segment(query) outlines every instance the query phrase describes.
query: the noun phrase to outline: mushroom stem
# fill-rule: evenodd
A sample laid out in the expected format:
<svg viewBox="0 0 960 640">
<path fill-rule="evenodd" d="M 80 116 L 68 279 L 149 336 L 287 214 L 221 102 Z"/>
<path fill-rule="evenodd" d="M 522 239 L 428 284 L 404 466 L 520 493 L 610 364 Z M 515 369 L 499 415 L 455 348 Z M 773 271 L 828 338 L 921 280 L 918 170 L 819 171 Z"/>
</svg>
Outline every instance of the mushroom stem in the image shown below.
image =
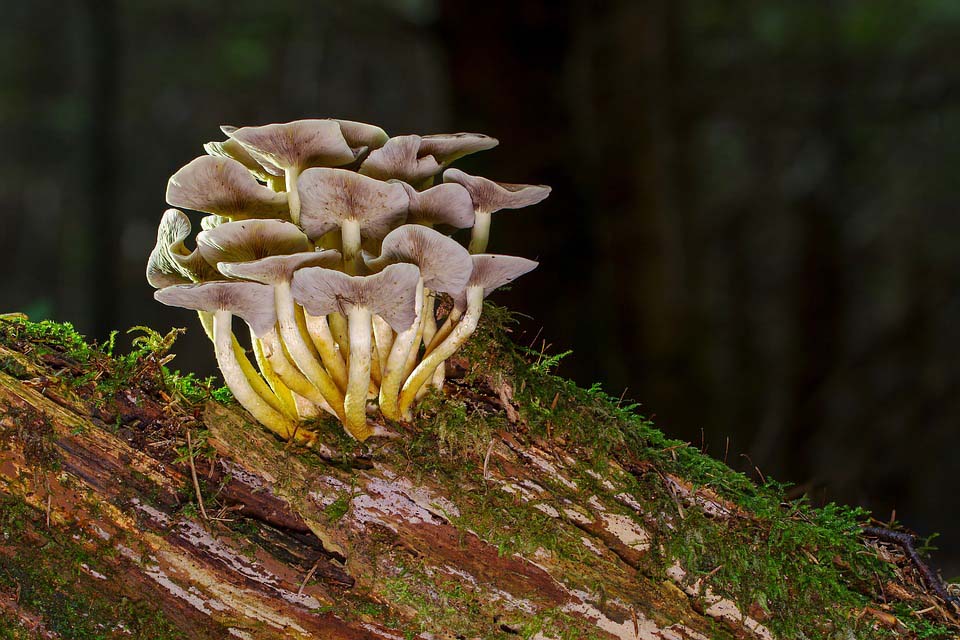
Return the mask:
<svg viewBox="0 0 960 640">
<path fill-rule="evenodd" d="M 230 330 L 231 338 L 234 357 L 248 381 L 255 391 L 272 407 L 279 412 L 284 412 L 284 405 L 256 370 L 250 362 L 243 347 Z M 201 323 L 208 338 L 215 344 L 213 314 L 212 312 L 198 311 Z"/>
<path fill-rule="evenodd" d="M 463 345 L 476 328 L 482 311 L 484 292 L 484 287 L 475 285 L 466 288 L 467 306 L 465 314 L 447 338 L 437 345 L 433 351 L 420 362 L 407 379 L 402 388 L 399 398 L 399 409 L 402 415 L 407 415 L 419 389 L 433 374 L 435 369 Z"/>
<path fill-rule="evenodd" d="M 381 369 L 381 378 L 385 375 L 385 370 L 390 352 L 395 338 L 394 332 L 390 326 L 383 318 L 378 315 L 374 315 L 372 320 L 375 343 L 380 359 Z"/>
<path fill-rule="evenodd" d="M 368 426 L 366 418 L 366 402 L 370 379 L 371 351 L 371 338 L 372 330 L 370 309 L 356 305 L 350 305 L 347 311 L 350 345 L 350 353 L 348 369 L 348 385 L 344 401 L 345 427 L 350 434 L 359 441 L 363 441 L 373 434 L 373 430 Z"/>
<path fill-rule="evenodd" d="M 285 177 L 288 202 L 292 223 L 299 225 L 300 217 L 300 200 L 297 183 L 300 173 L 299 167 L 290 167 L 285 169 Z"/>
<path fill-rule="evenodd" d="M 480 254 L 485 252 L 488 242 L 492 214 L 483 212 L 477 211 L 475 217 L 475 221 L 471 231 L 471 240 L 468 247 L 469 254 Z"/>
<path fill-rule="evenodd" d="M 422 341 L 424 345 L 428 345 L 432 340 L 437 330 L 436 317 L 435 313 L 436 293 L 426 288 L 424 291 L 423 317 L 422 321 L 423 325 L 422 336 Z"/>
<path fill-rule="evenodd" d="M 347 325 L 347 321 L 341 313 L 335 312 L 327 316 L 330 330 L 335 341 L 345 362 L 349 361 L 350 347 Z"/>
<path fill-rule="evenodd" d="M 386 361 L 382 382 L 380 388 L 379 403 L 382 414 L 388 419 L 396 421 L 400 420 L 401 414 L 399 407 L 399 395 L 411 349 L 420 344 L 415 340 L 421 327 L 423 303 L 422 299 L 424 294 L 423 282 L 422 277 L 418 284 L 415 300 L 416 304 L 417 316 L 410 327 L 396 336 Z"/>
<path fill-rule="evenodd" d="M 270 363 L 279 379 L 292 391 L 316 404 L 331 414 L 342 420 L 342 401 L 335 397 L 328 399 L 326 394 L 315 386 L 295 365 L 288 360 L 284 346 L 276 330 L 273 330 L 261 337 L 265 355 Z"/>
<path fill-rule="evenodd" d="M 343 396 L 333 379 L 313 355 L 302 335 L 295 316 L 294 303 L 289 280 L 276 283 L 274 287 L 278 324 L 283 341 L 294 363 L 330 405 L 336 409 L 343 401 Z M 311 399 L 309 395 L 296 388 L 290 388 L 294 391 Z"/>
<path fill-rule="evenodd" d="M 360 224 L 358 220 L 354 219 L 347 219 L 342 222 L 341 228 L 342 252 L 345 272 L 349 275 L 357 275 L 361 252 L 361 243 Z"/>
<path fill-rule="evenodd" d="M 292 419 L 298 419 L 299 413 L 291 391 L 280 381 L 266 357 L 263 351 L 262 344 L 251 329 L 251 341 L 257 365 L 263 377 L 276 395 L 281 404 L 281 411 L 288 417 Z"/>
<path fill-rule="evenodd" d="M 253 387 L 237 359 L 233 344 L 234 339 L 231 325 L 232 315 L 229 311 L 219 310 L 213 314 L 213 332 L 216 357 L 225 382 L 238 402 L 258 421 L 287 440 L 294 433 L 295 427 L 294 422 L 272 407 Z"/>
<path fill-rule="evenodd" d="M 309 336 L 320 355 L 321 361 L 332 379 L 342 391 L 346 391 L 347 379 L 347 373 L 346 364 L 333 337 L 326 316 L 312 316 L 304 311 L 304 317 Z"/>
<path fill-rule="evenodd" d="M 450 334 L 462 316 L 463 311 L 455 307 L 450 312 L 444 322 L 430 341 L 426 347 L 425 351 L 425 355 L 429 354 L 438 345 Z"/>
</svg>

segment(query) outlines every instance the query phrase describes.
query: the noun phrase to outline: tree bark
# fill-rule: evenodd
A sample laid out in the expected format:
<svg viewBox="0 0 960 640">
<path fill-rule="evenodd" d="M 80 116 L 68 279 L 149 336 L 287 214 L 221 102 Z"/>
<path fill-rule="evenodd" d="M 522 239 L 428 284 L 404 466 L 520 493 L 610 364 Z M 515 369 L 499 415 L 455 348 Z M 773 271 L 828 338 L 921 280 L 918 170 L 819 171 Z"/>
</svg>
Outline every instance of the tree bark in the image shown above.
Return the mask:
<svg viewBox="0 0 960 640">
<path fill-rule="evenodd" d="M 92 402 L 91 385 L 99 385 L 96 362 L 81 363 L 27 344 L 15 349 L 0 346 L 0 621 L 40 637 L 80 638 L 84 629 L 100 629 L 95 637 L 400 639 L 405 638 L 627 638 L 634 639 L 775 638 L 766 621 L 778 615 L 713 594 L 707 576 L 692 577 L 677 560 L 658 572 L 661 555 L 651 529 L 656 522 L 700 511 L 718 519 L 746 517 L 738 506 L 671 473 L 653 473 L 672 493 L 674 513 L 653 512 L 645 497 L 625 491 L 621 479 L 644 471 L 643 460 L 634 469 L 612 458 L 603 472 L 575 475 L 580 453 L 559 437 L 547 440 L 525 435 L 522 429 L 495 429 L 480 460 L 438 453 L 430 468 L 407 450 L 416 434 L 409 431 L 359 452 L 343 441 L 307 450 L 279 443 L 241 411 L 211 400 L 198 408 L 171 398 L 149 375 L 160 363 L 147 359 L 130 385 L 117 390 L 109 406 Z M 517 424 L 511 387 L 499 384 L 487 403 L 506 412 L 506 424 Z M 531 521 L 541 527 L 545 540 L 560 540 L 578 551 L 564 556 L 548 544 L 509 537 L 529 535 Z M 881 603 L 876 603 L 868 629 L 883 624 Z M 87 384 L 64 384 L 66 374 L 88 374 Z M 500 505 L 491 515 L 482 508 Z"/>
</svg>

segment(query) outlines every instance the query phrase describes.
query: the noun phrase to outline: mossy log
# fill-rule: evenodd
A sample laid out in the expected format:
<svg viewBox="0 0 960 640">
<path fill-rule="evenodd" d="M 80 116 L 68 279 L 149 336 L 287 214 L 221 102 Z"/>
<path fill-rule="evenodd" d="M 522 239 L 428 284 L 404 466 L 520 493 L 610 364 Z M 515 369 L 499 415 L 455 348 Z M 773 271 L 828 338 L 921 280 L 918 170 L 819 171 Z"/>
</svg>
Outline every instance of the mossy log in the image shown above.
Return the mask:
<svg viewBox="0 0 960 640">
<path fill-rule="evenodd" d="M 391 425 L 397 436 L 360 447 L 341 435 L 337 424 L 316 423 L 323 444 L 309 450 L 279 442 L 234 405 L 199 396 L 192 382 L 164 369 L 169 341 L 153 335 L 128 356 L 112 357 L 107 348 L 87 347 L 67 326 L 0 319 L 0 638 L 322 638 L 326 639 L 473 638 L 604 638 L 645 639 L 957 637 L 956 610 L 929 592 L 900 552 L 861 536 L 862 512 L 783 501 L 782 487 L 757 485 L 683 443 L 668 440 L 627 407 L 550 375 L 543 357 L 530 362 L 488 326 L 454 368 L 445 396 L 432 399 L 413 424 Z"/>
</svg>

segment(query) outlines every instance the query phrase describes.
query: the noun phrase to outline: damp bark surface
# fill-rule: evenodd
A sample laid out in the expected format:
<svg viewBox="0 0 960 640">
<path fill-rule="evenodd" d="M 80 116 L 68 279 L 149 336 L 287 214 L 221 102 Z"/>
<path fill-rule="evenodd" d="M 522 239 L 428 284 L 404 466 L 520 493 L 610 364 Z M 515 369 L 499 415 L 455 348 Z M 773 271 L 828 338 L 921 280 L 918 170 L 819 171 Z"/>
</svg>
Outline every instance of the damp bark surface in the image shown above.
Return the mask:
<svg viewBox="0 0 960 640">
<path fill-rule="evenodd" d="M 500 331 L 488 327 L 449 369 L 449 382 L 410 424 L 383 424 L 396 434 L 356 446 L 334 422 L 317 422 L 321 445 L 308 449 L 278 441 L 229 400 L 167 370 L 172 340 L 149 332 L 130 355 L 85 344 L 67 327 L 7 317 L 0 327 L 0 638 L 537 638 L 712 639 L 955 637 L 957 610 L 928 590 L 898 549 L 861 536 L 864 514 L 836 506 L 823 510 L 784 501 L 776 488 L 758 486 L 687 445 L 668 440 L 628 408 L 549 374 L 549 359 L 508 348 Z"/>
</svg>

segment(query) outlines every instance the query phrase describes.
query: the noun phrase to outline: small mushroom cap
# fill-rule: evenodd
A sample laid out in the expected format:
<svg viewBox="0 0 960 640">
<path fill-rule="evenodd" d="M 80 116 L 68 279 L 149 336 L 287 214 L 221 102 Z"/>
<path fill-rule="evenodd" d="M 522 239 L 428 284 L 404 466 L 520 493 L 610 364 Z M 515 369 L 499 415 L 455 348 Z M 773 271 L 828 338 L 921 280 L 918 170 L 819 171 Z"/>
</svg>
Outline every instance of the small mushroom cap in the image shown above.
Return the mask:
<svg viewBox="0 0 960 640">
<path fill-rule="evenodd" d="M 258 183 L 243 164 L 230 158 L 210 156 L 202 156 L 195 159 L 176 172 L 169 180 L 166 193 L 166 201 L 173 206 L 207 212 L 234 219 L 263 218 L 289 218 L 289 211 L 286 193 L 278 193 Z"/>
<path fill-rule="evenodd" d="M 309 237 L 315 239 L 339 227 L 344 220 L 352 219 L 360 222 L 361 238 L 378 241 L 405 219 L 409 200 L 402 186 L 397 183 L 388 183 L 343 169 L 315 168 L 303 172 L 298 183 L 301 202 L 301 225 Z"/>
<path fill-rule="evenodd" d="M 276 313 L 272 286 L 253 282 L 209 282 L 199 284 L 170 286 L 155 292 L 154 298 L 163 304 L 201 311 L 214 312 L 222 310 L 229 311 L 245 320 L 257 336 L 262 336 L 271 331 L 276 323 Z"/>
<path fill-rule="evenodd" d="M 225 223 L 211 229 L 200 232 L 197 237 L 197 243 L 200 253 L 209 264 L 216 264 L 223 262 L 243 262 L 257 260 L 273 255 L 284 255 L 304 252 L 310 249 L 309 240 L 297 226 L 289 222 L 277 220 L 245 220 Z"/>
<path fill-rule="evenodd" d="M 213 141 L 205 143 L 203 147 L 209 156 L 228 158 L 238 161 L 249 171 L 261 179 L 265 179 L 267 175 L 263 168 L 243 147 L 238 141 L 230 138 L 224 141 Z"/>
<path fill-rule="evenodd" d="M 188 251 L 183 242 L 191 234 L 191 224 L 189 218 L 181 211 L 169 208 L 163 215 L 158 229 L 157 242 L 148 259 L 146 274 L 149 285 L 158 288 L 220 278 L 212 266 L 204 260 L 198 250 Z"/>
<path fill-rule="evenodd" d="M 380 148 L 371 152 L 361 165 L 359 170 L 361 174 L 382 180 L 394 178 L 413 184 L 420 184 L 426 179 L 439 173 L 443 169 L 434 157 L 429 155 L 423 157 L 419 156 L 421 139 L 418 135 L 406 135 L 391 138 Z"/>
<path fill-rule="evenodd" d="M 471 256 L 473 264 L 473 269 L 466 288 L 482 285 L 485 298 L 496 289 L 509 283 L 534 269 L 538 266 L 538 262 L 521 257 L 495 254 L 477 254 Z M 466 305 L 466 296 L 465 291 L 454 298 L 454 302 L 457 307 L 463 309 Z"/>
<path fill-rule="evenodd" d="M 535 185 L 500 183 L 478 176 L 473 176 L 456 169 L 449 169 L 444 172 L 443 178 L 445 183 L 457 183 L 463 185 L 470 194 L 476 213 L 492 213 L 504 209 L 518 209 L 538 203 L 546 198 L 551 192 L 551 187 L 540 185 Z"/>
<path fill-rule="evenodd" d="M 225 133 L 237 141 L 270 172 L 275 174 L 277 168 L 282 169 L 294 168 L 301 170 L 309 167 L 324 166 L 339 166 L 352 162 L 356 156 L 345 139 L 340 126 L 336 121 L 327 119 L 309 119 L 280 124 L 273 124 L 235 129 Z"/>
<path fill-rule="evenodd" d="M 361 306 L 380 316 L 397 332 L 402 332 L 411 326 L 416 317 L 416 296 L 419 280 L 419 269 L 411 264 L 393 264 L 376 274 L 368 276 L 350 276 L 341 272 L 319 267 L 308 267 L 295 271 L 291 289 L 294 298 L 310 315 L 319 316 L 337 312 L 344 313 L 349 306 Z"/>
<path fill-rule="evenodd" d="M 370 150 L 380 148 L 385 144 L 389 138 L 388 134 L 381 128 L 370 124 L 347 120 L 337 119 L 333 120 L 339 124 L 342 134 L 348 145 L 352 148 L 366 147 Z"/>
<path fill-rule="evenodd" d="M 401 183 L 406 191 L 409 201 L 408 222 L 420 224 L 439 224 L 446 225 L 459 229 L 473 226 L 475 218 L 474 208 L 469 192 L 461 185 L 454 183 L 448 183 L 440 184 L 420 192 L 405 183 Z"/>
<path fill-rule="evenodd" d="M 367 263 L 372 270 L 378 271 L 387 265 L 397 263 L 408 263 L 417 265 L 425 286 L 435 291 L 446 293 L 455 296 L 464 290 L 473 268 L 471 256 L 465 248 L 456 241 L 433 229 L 418 225 L 408 224 L 391 231 L 383 240 L 380 257 Z"/>
<path fill-rule="evenodd" d="M 285 281 L 289 281 L 296 270 L 306 267 L 322 267 L 330 269 L 338 267 L 341 263 L 342 257 L 339 251 L 332 250 L 308 251 L 286 255 L 273 255 L 257 260 L 242 262 L 221 262 L 216 266 L 220 272 L 229 277 L 250 280 L 267 284 L 274 284 Z"/>
<path fill-rule="evenodd" d="M 471 133 L 455 133 L 453 134 L 434 134 L 422 136 L 419 151 L 419 156 L 432 155 L 441 165 L 446 166 L 460 158 L 477 152 L 491 149 L 500 143 L 497 139 L 483 134 Z"/>
</svg>

